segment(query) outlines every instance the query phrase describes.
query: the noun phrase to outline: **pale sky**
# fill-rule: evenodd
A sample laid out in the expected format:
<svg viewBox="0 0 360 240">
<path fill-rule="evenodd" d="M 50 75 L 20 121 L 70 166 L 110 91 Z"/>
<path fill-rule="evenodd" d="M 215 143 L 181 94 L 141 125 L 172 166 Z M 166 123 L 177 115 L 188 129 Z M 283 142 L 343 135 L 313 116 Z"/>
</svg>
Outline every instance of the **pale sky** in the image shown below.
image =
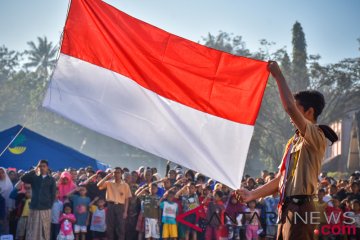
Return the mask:
<svg viewBox="0 0 360 240">
<path fill-rule="evenodd" d="M 270 41 L 276 42 L 275 50 L 287 45 L 287 50 L 291 53 L 291 28 L 295 21 L 299 21 L 304 29 L 309 54 L 321 54 L 323 63 L 333 63 L 347 57 L 359 57 L 359 45 L 356 39 L 360 37 L 360 1 L 356 0 L 341 1 L 337 0 L 304 0 L 300 1 L 288 0 L 250 0 L 246 1 L 240 0 L 184 0 L 180 1 L 168 0 L 105 0 L 110 4 L 123 11 L 133 16 L 172 33 L 197 42 L 209 32 L 215 35 L 220 30 L 242 36 L 248 48 L 253 51 L 260 47 L 259 40 L 264 38 Z M 0 0 L 0 45 L 4 45 L 11 49 L 22 51 L 27 47 L 26 41 L 35 40 L 37 36 L 47 36 L 50 41 L 58 42 L 66 17 L 68 0 Z"/>
</svg>

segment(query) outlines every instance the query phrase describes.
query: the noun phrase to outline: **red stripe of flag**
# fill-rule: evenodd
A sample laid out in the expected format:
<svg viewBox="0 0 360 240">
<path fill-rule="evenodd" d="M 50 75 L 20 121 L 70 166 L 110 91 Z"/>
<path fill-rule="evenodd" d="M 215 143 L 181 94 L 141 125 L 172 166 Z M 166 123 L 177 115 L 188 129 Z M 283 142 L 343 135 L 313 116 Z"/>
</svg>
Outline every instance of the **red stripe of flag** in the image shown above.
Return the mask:
<svg viewBox="0 0 360 240">
<path fill-rule="evenodd" d="M 236 56 L 212 49 L 171 34 L 128 15 L 99 0 L 72 0 L 71 6 L 65 28 L 61 52 L 118 73 L 130 78 L 141 86 L 169 99 L 206 113 L 240 123 L 254 125 L 260 106 L 269 73 L 266 62 Z"/>
</svg>

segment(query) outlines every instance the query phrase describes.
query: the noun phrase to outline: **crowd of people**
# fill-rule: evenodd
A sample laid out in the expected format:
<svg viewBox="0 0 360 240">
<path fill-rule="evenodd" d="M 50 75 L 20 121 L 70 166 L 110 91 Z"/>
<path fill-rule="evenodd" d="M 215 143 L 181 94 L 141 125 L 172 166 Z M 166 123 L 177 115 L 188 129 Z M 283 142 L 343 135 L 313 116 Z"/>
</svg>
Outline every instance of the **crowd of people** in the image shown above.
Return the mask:
<svg viewBox="0 0 360 240">
<path fill-rule="evenodd" d="M 184 169 L 179 165 L 171 169 L 169 162 L 163 178 L 156 168 L 142 167 L 134 171 L 118 167 L 104 171 L 95 171 L 90 167 L 51 172 L 47 161 L 42 160 L 36 168 L 27 172 L 21 170 L 0 168 L 0 234 L 12 234 L 15 239 L 59 239 L 82 239 L 124 239 L 131 240 L 154 239 L 203 239 L 208 240 L 217 239 L 275 239 L 277 232 L 277 206 L 279 202 L 278 194 L 244 203 L 236 191 L 199 173 Z M 347 179 L 336 180 L 323 173 L 319 176 L 318 191 L 315 201 L 317 208 L 320 213 L 319 228 L 324 225 L 344 225 L 343 213 L 348 212 L 356 220 L 353 224 L 357 230 L 352 234 L 318 234 L 318 239 L 360 239 L 360 196 L 359 187 L 360 172 L 355 172 Z M 243 187 L 252 190 L 268 182 L 275 177 L 275 173 L 264 170 L 257 179 L 248 175 L 244 176 Z M 337 222 L 326 222 L 326 216 L 340 216 Z"/>
</svg>

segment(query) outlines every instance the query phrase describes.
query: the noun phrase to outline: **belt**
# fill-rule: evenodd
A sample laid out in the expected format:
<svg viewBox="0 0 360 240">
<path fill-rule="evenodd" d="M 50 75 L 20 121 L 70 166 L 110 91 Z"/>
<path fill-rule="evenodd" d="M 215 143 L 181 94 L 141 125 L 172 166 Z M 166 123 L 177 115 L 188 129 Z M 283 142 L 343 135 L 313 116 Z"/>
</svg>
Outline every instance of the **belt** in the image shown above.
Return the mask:
<svg viewBox="0 0 360 240">
<path fill-rule="evenodd" d="M 122 203 L 120 203 L 112 201 L 107 201 L 108 204 L 121 205 L 125 205 Z"/>
<path fill-rule="evenodd" d="M 314 197 L 313 195 L 295 195 L 291 196 L 285 197 L 285 202 L 284 200 L 285 205 L 287 203 L 293 203 L 297 205 L 301 205 L 305 203 L 305 202 L 309 202 L 313 201 Z"/>
</svg>

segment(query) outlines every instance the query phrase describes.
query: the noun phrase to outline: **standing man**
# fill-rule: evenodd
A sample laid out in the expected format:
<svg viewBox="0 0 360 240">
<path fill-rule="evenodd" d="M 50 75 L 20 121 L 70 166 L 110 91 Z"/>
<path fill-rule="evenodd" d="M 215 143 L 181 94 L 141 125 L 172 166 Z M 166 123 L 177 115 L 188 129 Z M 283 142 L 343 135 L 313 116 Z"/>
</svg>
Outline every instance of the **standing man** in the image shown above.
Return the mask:
<svg viewBox="0 0 360 240">
<path fill-rule="evenodd" d="M 55 200 L 56 192 L 56 183 L 53 177 L 51 177 L 49 173 L 48 162 L 47 160 L 40 160 L 36 168 L 22 176 L 21 180 L 25 183 L 31 184 L 32 196 L 30 206 L 30 211 L 26 235 L 26 240 L 50 240 L 51 218 L 51 209 L 53 204 Z"/>
<path fill-rule="evenodd" d="M 304 91 L 292 94 L 280 69 L 277 63 L 270 61 L 268 67 L 269 71 L 276 80 L 283 106 L 297 130 L 295 135 L 289 141 L 285 148 L 285 152 L 277 176 L 272 180 L 263 186 L 251 191 L 244 189 L 238 190 L 238 194 L 246 202 L 273 194 L 278 191 L 280 192 L 279 213 L 279 219 L 277 239 L 292 240 L 303 240 L 314 239 L 315 224 L 311 224 L 310 218 L 311 213 L 316 211 L 313 198 L 317 191 L 317 183 L 320 172 L 322 159 L 324 158 L 325 150 L 327 144 L 324 133 L 316 123 L 318 117 L 321 113 L 325 105 L 324 97 L 320 92 L 314 91 Z M 305 224 L 298 216 L 304 217 L 308 216 Z"/>
<path fill-rule="evenodd" d="M 129 200 L 132 196 L 129 185 L 121 179 L 122 174 L 122 170 L 120 167 L 116 167 L 113 173 L 110 173 L 97 184 L 100 190 L 102 189 L 106 189 L 106 200 L 108 205 L 108 209 L 106 217 L 107 232 L 107 236 L 109 240 L 119 239 L 120 240 L 125 240 L 125 223 L 127 216 Z M 115 180 L 110 180 L 113 176 Z M 117 238 L 114 238 L 116 234 Z"/>
</svg>

